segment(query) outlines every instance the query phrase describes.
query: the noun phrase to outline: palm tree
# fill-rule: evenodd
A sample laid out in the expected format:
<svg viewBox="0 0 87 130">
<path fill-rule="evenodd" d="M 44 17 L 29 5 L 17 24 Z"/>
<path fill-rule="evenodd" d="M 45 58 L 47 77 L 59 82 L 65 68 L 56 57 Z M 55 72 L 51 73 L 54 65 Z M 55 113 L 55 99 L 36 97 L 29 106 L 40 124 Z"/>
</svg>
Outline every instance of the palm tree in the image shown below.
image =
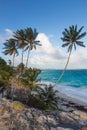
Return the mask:
<svg viewBox="0 0 87 130">
<path fill-rule="evenodd" d="M 36 40 L 36 39 L 38 35 L 38 33 L 35 28 L 34 30 L 31 28 L 27 28 L 26 30 L 25 28 L 26 37 L 26 41 L 27 45 L 25 50 L 28 50 L 27 60 L 26 63 L 26 68 L 28 65 L 29 54 L 30 52 L 33 48 L 36 49 L 36 45 L 42 45 L 38 43 L 41 42 Z"/>
<path fill-rule="evenodd" d="M 63 47 L 67 47 L 68 45 L 68 50 L 69 54 L 65 67 L 60 76 L 55 84 L 56 85 L 61 79 L 64 73 L 67 68 L 70 58 L 73 47 L 76 51 L 76 46 L 78 46 L 85 47 L 85 46 L 82 41 L 79 40 L 82 39 L 86 34 L 86 32 L 81 33 L 81 32 L 84 27 L 82 26 L 78 31 L 77 29 L 77 25 L 75 26 L 73 25 L 68 28 L 70 29 L 66 29 L 65 27 L 65 29 L 62 34 L 63 34 L 63 37 L 60 39 L 64 42 L 66 42 L 61 46 Z"/>
<path fill-rule="evenodd" d="M 37 90 L 36 97 L 40 99 L 38 100 L 41 100 L 44 104 L 46 108 L 44 109 L 57 109 L 58 108 L 57 104 L 58 100 L 58 95 L 57 97 L 58 91 L 56 90 L 54 90 L 54 86 L 50 85 L 48 86 L 43 87 L 45 88 L 38 87 Z"/>
<path fill-rule="evenodd" d="M 10 59 L 8 61 L 9 66 L 11 66 L 12 63 Z"/>
<path fill-rule="evenodd" d="M 15 31 L 13 36 L 14 38 L 13 37 L 14 41 L 16 41 L 18 45 L 19 48 L 22 49 L 22 64 L 23 62 L 23 57 L 24 49 L 27 44 L 25 42 L 25 30 L 21 29 L 19 30 L 16 31 L 16 33 Z"/>
<path fill-rule="evenodd" d="M 14 65 L 14 60 L 15 56 L 19 55 L 18 54 L 18 50 L 17 52 L 18 47 L 16 42 L 12 39 L 7 40 L 4 44 L 5 47 L 2 49 L 6 49 L 5 50 L 3 53 L 6 55 L 10 54 L 8 55 L 13 55 L 13 67 Z"/>
<path fill-rule="evenodd" d="M 17 70 L 20 72 L 17 72 L 22 74 L 25 68 L 25 65 L 22 63 L 21 63 L 17 66 Z"/>
<path fill-rule="evenodd" d="M 24 85 L 25 86 L 29 88 L 30 89 L 30 93 L 31 95 L 31 91 L 36 88 L 38 87 L 38 83 L 41 79 L 36 77 L 38 77 L 38 76 L 41 72 L 41 70 L 33 68 L 34 69 L 30 68 L 27 70 L 26 70 L 24 74 L 23 74 L 19 77 L 21 81 Z"/>
</svg>

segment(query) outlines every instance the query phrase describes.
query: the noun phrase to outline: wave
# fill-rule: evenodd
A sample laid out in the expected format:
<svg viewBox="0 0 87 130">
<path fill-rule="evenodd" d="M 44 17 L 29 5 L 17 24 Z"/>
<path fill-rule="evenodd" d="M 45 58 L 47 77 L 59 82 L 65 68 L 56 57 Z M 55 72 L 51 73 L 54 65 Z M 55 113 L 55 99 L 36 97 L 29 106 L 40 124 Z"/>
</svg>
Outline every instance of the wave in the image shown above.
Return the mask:
<svg viewBox="0 0 87 130">
<path fill-rule="evenodd" d="M 67 85 L 63 84 L 58 84 L 60 85 L 57 85 L 54 89 L 58 90 L 59 92 L 68 96 L 74 99 L 76 99 L 82 102 L 87 104 L 87 86 L 77 87 L 70 86 L 66 84 Z M 54 83 L 50 82 L 47 81 L 47 82 L 42 81 L 41 83 L 44 83 L 48 85 L 50 84 L 54 85 Z"/>
</svg>

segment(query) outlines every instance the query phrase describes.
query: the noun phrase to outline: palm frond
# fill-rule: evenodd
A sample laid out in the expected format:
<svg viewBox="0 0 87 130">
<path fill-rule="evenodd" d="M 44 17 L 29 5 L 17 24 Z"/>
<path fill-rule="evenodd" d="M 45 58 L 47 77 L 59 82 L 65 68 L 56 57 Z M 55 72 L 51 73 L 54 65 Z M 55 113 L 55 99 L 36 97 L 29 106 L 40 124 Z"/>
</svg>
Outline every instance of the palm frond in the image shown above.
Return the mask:
<svg viewBox="0 0 87 130">
<path fill-rule="evenodd" d="M 69 45 L 71 43 L 66 43 L 61 46 L 64 47 L 65 47 Z"/>
<path fill-rule="evenodd" d="M 86 32 L 82 33 L 82 34 L 77 36 L 76 40 L 78 40 L 82 38 L 86 35 Z"/>
<path fill-rule="evenodd" d="M 80 46 L 84 47 L 86 46 L 82 43 L 84 42 L 76 41 L 76 44 Z"/>
</svg>

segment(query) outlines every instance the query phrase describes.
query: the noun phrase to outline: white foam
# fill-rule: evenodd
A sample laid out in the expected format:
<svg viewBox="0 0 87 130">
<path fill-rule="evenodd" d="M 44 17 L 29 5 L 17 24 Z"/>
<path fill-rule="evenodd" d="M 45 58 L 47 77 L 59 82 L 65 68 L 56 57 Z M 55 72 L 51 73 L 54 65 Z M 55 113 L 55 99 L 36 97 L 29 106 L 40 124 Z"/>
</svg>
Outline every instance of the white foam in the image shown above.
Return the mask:
<svg viewBox="0 0 87 130">
<path fill-rule="evenodd" d="M 87 87 L 83 87 L 77 88 L 69 86 L 58 85 L 56 88 L 58 90 L 62 93 L 66 94 L 68 96 L 78 100 L 82 102 L 87 104 Z"/>
<path fill-rule="evenodd" d="M 65 85 L 60 84 L 56 86 L 55 89 L 56 89 L 61 93 L 67 95 L 69 97 L 74 99 L 75 101 L 75 99 L 79 101 L 77 102 L 82 102 L 87 105 L 87 87 L 83 86 L 85 87 L 80 87 L 78 88 Z M 40 83 L 44 83 L 48 85 L 50 84 L 54 84 L 51 82 L 42 82 Z"/>
</svg>

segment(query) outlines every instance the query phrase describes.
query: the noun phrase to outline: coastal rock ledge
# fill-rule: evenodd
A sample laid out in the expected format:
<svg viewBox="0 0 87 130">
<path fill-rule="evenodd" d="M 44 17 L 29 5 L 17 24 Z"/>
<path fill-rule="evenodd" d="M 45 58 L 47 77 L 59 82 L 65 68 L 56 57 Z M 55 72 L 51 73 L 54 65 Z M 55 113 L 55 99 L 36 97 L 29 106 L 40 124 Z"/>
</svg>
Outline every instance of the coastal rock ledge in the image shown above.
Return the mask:
<svg viewBox="0 0 87 130">
<path fill-rule="evenodd" d="M 0 130 L 87 130 L 87 113 L 82 111 L 74 110 L 71 112 L 57 111 L 59 110 L 51 111 L 44 111 L 33 108 L 31 108 L 20 103 L 15 101 L 13 102 L 4 98 L 0 98 Z"/>
</svg>

